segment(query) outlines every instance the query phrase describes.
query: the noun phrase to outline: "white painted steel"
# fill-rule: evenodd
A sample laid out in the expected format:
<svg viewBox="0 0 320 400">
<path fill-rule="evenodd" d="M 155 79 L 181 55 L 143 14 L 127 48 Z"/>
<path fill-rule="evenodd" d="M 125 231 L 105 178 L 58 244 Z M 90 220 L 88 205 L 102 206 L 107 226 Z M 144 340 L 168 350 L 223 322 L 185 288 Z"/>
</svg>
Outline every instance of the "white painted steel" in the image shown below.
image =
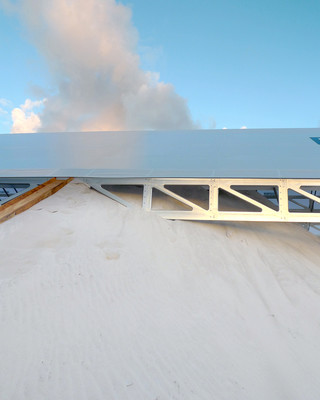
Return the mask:
<svg viewBox="0 0 320 400">
<path fill-rule="evenodd" d="M 200 220 L 231 221 L 251 221 L 296 222 L 320 223 L 320 207 L 313 212 L 305 206 L 301 206 L 302 211 L 289 211 L 290 200 L 287 191 L 292 190 L 301 195 L 306 199 L 314 202 L 320 206 L 320 197 L 314 195 L 301 189 L 301 187 L 307 186 L 311 186 L 318 189 L 320 196 L 320 179 L 311 179 L 307 180 L 297 179 L 194 179 L 159 178 L 131 179 L 104 179 L 84 178 L 83 180 L 89 185 L 104 194 L 126 206 L 131 206 L 128 202 L 122 199 L 119 195 L 115 195 L 111 192 L 101 187 L 104 186 L 122 186 L 124 185 L 133 187 L 139 185 L 143 186 L 143 193 L 142 208 L 147 211 L 155 213 L 167 219 Z M 206 210 L 187 198 L 177 194 L 167 188 L 167 185 L 193 186 L 198 189 L 200 185 L 209 187 L 208 198 L 210 209 Z M 152 206 L 153 202 L 153 189 L 157 189 L 168 196 L 192 208 L 190 211 L 180 210 L 154 210 Z M 252 198 L 232 188 L 234 186 L 242 186 L 247 190 L 257 191 L 263 187 L 277 187 L 279 195 L 278 204 L 278 210 L 275 210 L 276 206 L 270 203 L 270 207 L 266 205 L 268 199 L 260 195 L 261 201 Z M 219 198 L 218 194 L 220 189 L 235 196 L 232 207 L 227 211 L 222 211 L 219 207 Z M 244 201 L 249 205 L 259 207 L 262 211 L 236 210 L 239 199 Z"/>
</svg>

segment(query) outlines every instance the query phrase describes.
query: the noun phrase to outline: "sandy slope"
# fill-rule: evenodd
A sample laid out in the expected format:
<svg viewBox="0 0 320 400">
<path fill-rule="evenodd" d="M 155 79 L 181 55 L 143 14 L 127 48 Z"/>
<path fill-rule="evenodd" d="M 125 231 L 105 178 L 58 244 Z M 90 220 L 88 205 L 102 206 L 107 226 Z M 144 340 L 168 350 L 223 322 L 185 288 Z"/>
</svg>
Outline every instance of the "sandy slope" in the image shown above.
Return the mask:
<svg viewBox="0 0 320 400">
<path fill-rule="evenodd" d="M 0 399 L 94 400 L 99 399 L 260 399 L 310 399 L 320 399 L 320 240 L 296 225 L 276 224 L 211 224 L 164 220 L 138 210 L 128 210 L 81 184 L 73 183 L 27 212 L 0 226 Z"/>
</svg>

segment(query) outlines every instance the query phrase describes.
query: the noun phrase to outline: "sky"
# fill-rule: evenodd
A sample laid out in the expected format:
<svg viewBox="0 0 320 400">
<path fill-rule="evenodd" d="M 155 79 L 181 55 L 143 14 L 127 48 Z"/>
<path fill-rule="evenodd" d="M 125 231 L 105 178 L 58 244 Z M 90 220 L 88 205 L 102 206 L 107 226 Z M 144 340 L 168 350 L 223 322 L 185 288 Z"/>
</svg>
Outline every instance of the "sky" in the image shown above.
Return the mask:
<svg viewBox="0 0 320 400">
<path fill-rule="evenodd" d="M 303 1 L 201 0 L 184 2 L 172 0 L 153 1 L 147 0 L 133 0 L 120 3 L 113 0 L 36 0 L 17 0 L 10 6 L 9 0 L 0 0 L 0 48 L 1 66 L 0 89 L 0 133 L 31 131 L 143 129 L 242 128 L 320 127 L 320 1 Z"/>
</svg>

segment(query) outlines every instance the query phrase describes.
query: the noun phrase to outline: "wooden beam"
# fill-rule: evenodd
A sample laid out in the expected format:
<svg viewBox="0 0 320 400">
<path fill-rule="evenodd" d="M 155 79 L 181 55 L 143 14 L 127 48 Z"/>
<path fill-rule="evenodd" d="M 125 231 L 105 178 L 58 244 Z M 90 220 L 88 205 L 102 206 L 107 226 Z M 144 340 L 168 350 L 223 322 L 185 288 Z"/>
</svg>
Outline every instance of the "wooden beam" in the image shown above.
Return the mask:
<svg viewBox="0 0 320 400">
<path fill-rule="evenodd" d="M 44 199 L 52 195 L 58 191 L 70 182 L 74 178 L 69 178 L 65 180 L 60 180 L 53 178 L 31 190 L 20 195 L 0 206 L 0 223 L 4 222 L 10 219 L 16 215 L 21 213 L 32 207 L 34 205 Z"/>
</svg>

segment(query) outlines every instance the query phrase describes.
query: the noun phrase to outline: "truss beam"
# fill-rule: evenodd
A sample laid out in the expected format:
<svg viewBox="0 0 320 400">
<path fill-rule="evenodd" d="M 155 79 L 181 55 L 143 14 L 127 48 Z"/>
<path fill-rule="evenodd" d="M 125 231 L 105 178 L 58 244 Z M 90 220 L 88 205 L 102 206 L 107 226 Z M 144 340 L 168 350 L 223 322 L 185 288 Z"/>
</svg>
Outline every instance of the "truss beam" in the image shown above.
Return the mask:
<svg viewBox="0 0 320 400">
<path fill-rule="evenodd" d="M 227 221 L 258 221 L 320 223 L 320 179 L 241 179 L 151 178 L 83 178 L 82 180 L 98 191 L 127 207 L 133 204 L 130 197 L 130 191 L 136 187 L 141 187 L 141 207 L 145 210 L 159 215 L 167 219 L 200 220 Z M 163 201 L 159 207 L 155 207 L 155 203 L 159 200 L 159 196 Z"/>
<path fill-rule="evenodd" d="M 0 180 L 0 206 L 14 199 L 35 188 L 39 185 L 49 180 L 49 178 L 6 178 L 2 177 Z"/>
</svg>

